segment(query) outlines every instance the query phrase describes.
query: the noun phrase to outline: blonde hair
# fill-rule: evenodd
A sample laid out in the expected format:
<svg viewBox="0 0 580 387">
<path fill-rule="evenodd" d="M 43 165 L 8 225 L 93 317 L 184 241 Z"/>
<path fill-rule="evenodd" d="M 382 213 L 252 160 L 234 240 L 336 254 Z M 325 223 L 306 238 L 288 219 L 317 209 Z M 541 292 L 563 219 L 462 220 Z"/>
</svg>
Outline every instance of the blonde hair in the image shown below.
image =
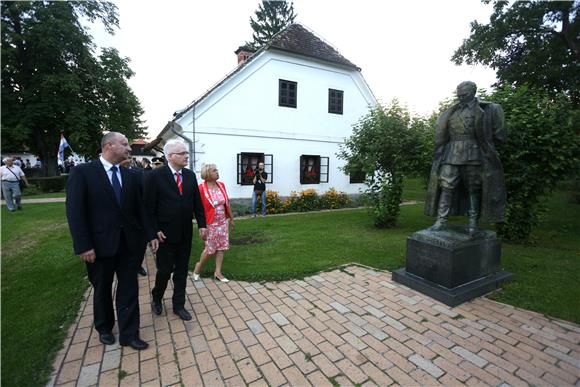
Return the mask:
<svg viewBox="0 0 580 387">
<path fill-rule="evenodd" d="M 214 164 L 204 164 L 201 169 L 201 177 L 202 179 L 207 181 L 210 176 L 211 169 L 216 168 L 216 165 Z"/>
</svg>

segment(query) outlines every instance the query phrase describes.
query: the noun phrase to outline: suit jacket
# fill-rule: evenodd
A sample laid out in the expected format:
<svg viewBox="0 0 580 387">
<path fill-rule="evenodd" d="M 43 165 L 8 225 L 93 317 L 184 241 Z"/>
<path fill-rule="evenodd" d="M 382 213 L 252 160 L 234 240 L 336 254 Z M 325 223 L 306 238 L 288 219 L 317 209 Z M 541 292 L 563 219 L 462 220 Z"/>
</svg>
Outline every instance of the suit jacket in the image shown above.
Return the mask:
<svg viewBox="0 0 580 387">
<path fill-rule="evenodd" d="M 122 230 L 128 249 L 132 252 L 137 253 L 142 251 L 144 245 L 155 237 L 152 227 L 148 223 L 143 205 L 142 196 L 139 191 L 139 180 L 137 175 L 131 173 L 125 168 L 119 168 L 122 181 L 122 202 L 119 206 L 110 181 L 100 159 L 87 163 L 81 164 L 72 168 L 67 182 L 66 208 L 67 217 L 73 241 L 74 250 L 77 255 L 94 248 L 97 258 L 113 256 L 118 250 Z"/>
<path fill-rule="evenodd" d="M 190 169 L 182 168 L 182 184 L 183 194 L 180 195 L 175 179 L 169 166 L 165 165 L 147 173 L 145 179 L 144 201 L 147 214 L 154 230 L 164 232 L 167 243 L 191 243 L 193 227 L 192 223 L 194 214 L 199 228 L 206 228 L 206 221 L 195 174 Z"/>
</svg>

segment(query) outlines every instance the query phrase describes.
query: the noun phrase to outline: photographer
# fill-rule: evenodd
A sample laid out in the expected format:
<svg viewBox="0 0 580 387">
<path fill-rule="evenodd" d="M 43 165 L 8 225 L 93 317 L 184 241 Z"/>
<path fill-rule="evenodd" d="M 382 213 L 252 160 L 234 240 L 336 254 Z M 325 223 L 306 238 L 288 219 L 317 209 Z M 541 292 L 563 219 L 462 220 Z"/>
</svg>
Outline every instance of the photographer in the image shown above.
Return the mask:
<svg viewBox="0 0 580 387">
<path fill-rule="evenodd" d="M 254 217 L 256 217 L 257 197 L 261 195 L 262 211 L 262 216 L 266 216 L 266 186 L 267 174 L 264 170 L 264 163 L 260 162 L 258 165 L 258 169 L 256 169 L 255 174 L 253 181 L 254 187 L 252 198 L 252 212 Z"/>
</svg>

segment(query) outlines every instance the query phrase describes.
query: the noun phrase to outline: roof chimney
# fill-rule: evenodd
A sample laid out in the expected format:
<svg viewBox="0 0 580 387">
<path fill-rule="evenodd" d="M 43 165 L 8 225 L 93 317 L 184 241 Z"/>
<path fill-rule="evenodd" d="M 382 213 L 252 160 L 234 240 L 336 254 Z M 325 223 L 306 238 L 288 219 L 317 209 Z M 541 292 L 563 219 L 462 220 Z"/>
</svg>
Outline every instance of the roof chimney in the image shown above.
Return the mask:
<svg viewBox="0 0 580 387">
<path fill-rule="evenodd" d="M 244 45 L 239 47 L 235 52 L 237 56 L 238 65 L 243 64 L 256 50 L 248 44 L 244 44 Z"/>
</svg>

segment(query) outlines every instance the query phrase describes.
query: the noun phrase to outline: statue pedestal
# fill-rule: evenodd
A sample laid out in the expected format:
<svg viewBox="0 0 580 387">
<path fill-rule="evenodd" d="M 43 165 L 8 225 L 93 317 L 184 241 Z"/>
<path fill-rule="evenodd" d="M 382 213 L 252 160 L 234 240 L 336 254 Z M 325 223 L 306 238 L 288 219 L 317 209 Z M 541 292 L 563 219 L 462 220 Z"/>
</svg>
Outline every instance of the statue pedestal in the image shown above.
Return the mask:
<svg viewBox="0 0 580 387">
<path fill-rule="evenodd" d="M 466 228 L 457 226 L 450 226 L 441 231 L 420 230 L 408 238 L 407 245 L 406 267 L 393 272 L 392 276 L 393 280 L 429 296 L 449 306 L 456 306 L 471 299 L 485 294 L 499 287 L 500 283 L 511 278 L 513 274 L 500 270 L 501 248 L 501 243 L 495 232 L 488 230 L 480 230 L 473 240 L 468 235 Z"/>
</svg>

